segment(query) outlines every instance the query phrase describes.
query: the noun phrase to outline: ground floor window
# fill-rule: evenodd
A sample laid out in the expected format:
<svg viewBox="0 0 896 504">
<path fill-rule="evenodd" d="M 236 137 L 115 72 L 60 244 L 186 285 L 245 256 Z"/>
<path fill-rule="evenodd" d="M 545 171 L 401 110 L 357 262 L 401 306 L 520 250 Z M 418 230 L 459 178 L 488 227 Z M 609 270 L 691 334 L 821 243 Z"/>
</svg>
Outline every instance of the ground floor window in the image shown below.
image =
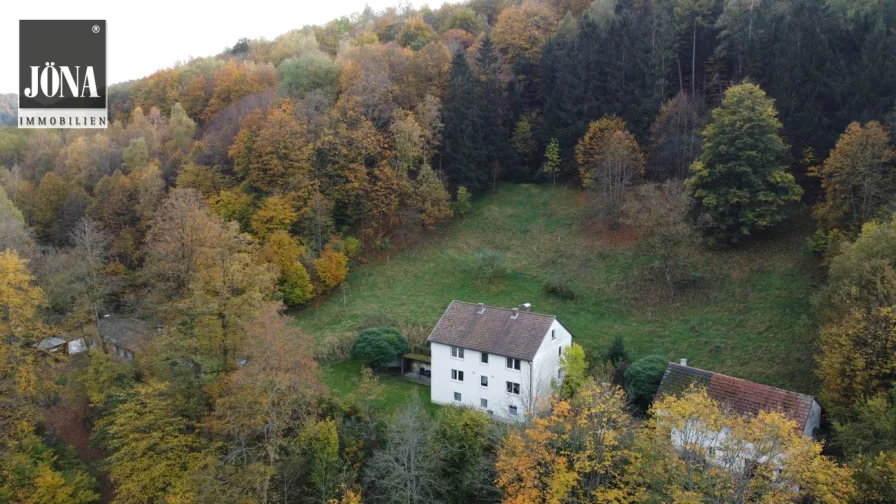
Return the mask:
<svg viewBox="0 0 896 504">
<path fill-rule="evenodd" d="M 483 398 L 481 400 L 481 407 L 485 409 L 489 408 L 488 407 L 488 400 Z"/>
<path fill-rule="evenodd" d="M 508 409 L 510 415 L 513 416 L 517 416 L 518 412 L 517 407 L 512 405 L 511 404 Z"/>
<path fill-rule="evenodd" d="M 454 401 L 459 402 L 461 401 L 461 393 L 457 392 L 454 392 Z"/>
</svg>

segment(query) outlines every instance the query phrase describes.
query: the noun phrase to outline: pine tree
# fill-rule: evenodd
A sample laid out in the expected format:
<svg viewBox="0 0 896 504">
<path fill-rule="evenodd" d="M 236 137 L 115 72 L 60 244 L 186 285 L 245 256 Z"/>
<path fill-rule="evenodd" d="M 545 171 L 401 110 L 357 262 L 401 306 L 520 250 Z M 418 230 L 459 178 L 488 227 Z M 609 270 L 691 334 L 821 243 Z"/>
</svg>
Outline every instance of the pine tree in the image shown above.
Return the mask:
<svg viewBox="0 0 896 504">
<path fill-rule="evenodd" d="M 466 186 L 474 192 L 483 190 L 487 185 L 489 172 L 486 163 L 487 147 L 484 141 L 480 102 L 477 91 L 476 80 L 462 51 L 453 57 L 449 78 L 448 94 L 444 102 L 443 115 L 445 125 L 441 150 L 444 167 L 449 178 L 454 184 Z"/>
<path fill-rule="evenodd" d="M 484 166 L 493 169 L 496 164 L 500 165 L 503 160 L 507 159 L 508 147 L 508 140 L 506 98 L 500 72 L 499 56 L 490 36 L 486 35 L 481 42 L 477 63 L 480 73 L 479 87 L 482 104 L 486 106 L 488 110 L 482 112 L 482 137 L 485 148 Z"/>
</svg>

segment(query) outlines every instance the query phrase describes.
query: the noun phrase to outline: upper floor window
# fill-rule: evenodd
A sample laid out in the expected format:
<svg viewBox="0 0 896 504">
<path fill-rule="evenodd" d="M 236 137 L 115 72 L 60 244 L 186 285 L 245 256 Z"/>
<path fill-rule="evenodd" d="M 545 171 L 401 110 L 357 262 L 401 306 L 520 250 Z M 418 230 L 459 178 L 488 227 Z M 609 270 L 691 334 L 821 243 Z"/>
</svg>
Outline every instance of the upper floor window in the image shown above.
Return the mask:
<svg viewBox="0 0 896 504">
<path fill-rule="evenodd" d="M 520 394 L 520 385 L 521 384 L 508 381 L 506 384 L 507 393 L 516 394 Z"/>
<path fill-rule="evenodd" d="M 454 358 L 460 359 L 464 359 L 464 348 L 463 348 L 452 346 L 451 349 L 451 357 Z"/>
<path fill-rule="evenodd" d="M 451 376 L 453 380 L 460 381 L 464 381 L 464 372 L 465 371 L 452 369 L 451 372 Z"/>
<path fill-rule="evenodd" d="M 554 340 L 555 338 L 555 331 L 553 328 L 551 331 L 551 339 Z"/>
<path fill-rule="evenodd" d="M 520 370 L 521 366 L 521 362 L 520 359 L 507 357 L 509 358 L 506 358 L 506 366 L 509 370 L 510 369 Z"/>
<path fill-rule="evenodd" d="M 481 375 L 481 386 L 483 387 L 487 387 L 488 385 L 488 377 L 483 375 L 482 377 Z"/>
<path fill-rule="evenodd" d="M 489 360 L 489 354 L 485 352 L 482 352 L 481 355 L 481 363 L 484 364 L 488 364 Z"/>
</svg>

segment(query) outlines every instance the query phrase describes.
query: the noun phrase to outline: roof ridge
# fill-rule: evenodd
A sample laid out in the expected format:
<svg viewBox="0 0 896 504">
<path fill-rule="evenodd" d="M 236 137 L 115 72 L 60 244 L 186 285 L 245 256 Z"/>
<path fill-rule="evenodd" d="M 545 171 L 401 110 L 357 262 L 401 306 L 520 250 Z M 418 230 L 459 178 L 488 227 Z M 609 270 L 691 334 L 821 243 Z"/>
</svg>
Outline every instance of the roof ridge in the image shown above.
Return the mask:
<svg viewBox="0 0 896 504">
<path fill-rule="evenodd" d="M 703 369 L 691 366 L 683 366 L 677 363 L 669 361 L 668 364 L 677 368 L 684 369 L 692 369 L 710 374 L 711 375 L 717 375 L 732 379 L 733 380 L 749 383 L 787 393 L 793 394 L 815 400 L 814 396 L 769 385 L 758 382 L 732 376 L 722 373 Z"/>
<path fill-rule="evenodd" d="M 473 306 L 484 306 L 491 309 L 504 311 L 508 312 L 512 312 L 515 308 L 505 308 L 486 304 L 482 303 L 474 303 L 456 300 L 452 300 L 452 304 L 455 303 Z M 520 314 L 524 313 L 530 315 L 535 315 L 549 317 L 555 319 L 557 318 L 556 315 L 531 311 L 518 310 Z"/>
</svg>

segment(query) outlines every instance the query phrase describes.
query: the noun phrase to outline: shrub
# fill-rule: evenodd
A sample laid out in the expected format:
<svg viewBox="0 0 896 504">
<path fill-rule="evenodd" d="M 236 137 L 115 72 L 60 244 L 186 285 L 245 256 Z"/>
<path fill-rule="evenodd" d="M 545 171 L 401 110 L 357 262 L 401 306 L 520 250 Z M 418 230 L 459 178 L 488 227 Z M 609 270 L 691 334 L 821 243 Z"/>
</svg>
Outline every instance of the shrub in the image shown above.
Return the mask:
<svg viewBox="0 0 896 504">
<path fill-rule="evenodd" d="M 328 291 L 334 288 L 343 282 L 347 276 L 348 270 L 347 266 L 348 258 L 343 254 L 327 248 L 314 263 L 315 269 L 320 286 L 320 291 Z"/>
<path fill-rule="evenodd" d="M 475 253 L 472 260 L 472 271 L 474 276 L 481 280 L 495 280 L 506 276 L 509 272 L 509 268 L 505 256 L 502 252 L 494 250 L 480 250 Z"/>
<path fill-rule="evenodd" d="M 624 347 L 624 342 L 622 337 L 617 335 L 615 338 L 606 355 L 606 360 L 616 366 L 623 362 L 628 361 L 628 355 Z"/>
<path fill-rule="evenodd" d="M 631 364 L 626 371 L 624 376 L 625 390 L 636 404 L 644 410 L 649 406 L 658 388 L 661 381 L 667 365 L 667 358 L 657 355 L 651 355 L 642 358 Z"/>
<path fill-rule="evenodd" d="M 569 286 L 567 280 L 555 278 L 544 283 L 542 287 L 544 293 L 566 300 L 571 300 L 575 299 L 576 295 Z"/>
<path fill-rule="evenodd" d="M 457 191 L 456 200 L 452 203 L 452 208 L 455 214 L 461 217 L 467 214 L 472 208 L 471 199 L 471 195 L 467 188 L 463 186 L 460 186 Z"/>
<path fill-rule="evenodd" d="M 350 259 L 354 258 L 360 253 L 362 246 L 361 241 L 355 237 L 349 236 L 344 239 L 344 252 L 346 256 Z"/>
<path fill-rule="evenodd" d="M 394 328 L 371 328 L 361 332 L 353 346 L 351 352 L 352 358 L 368 361 L 373 365 L 381 365 L 393 361 L 401 355 L 409 352 L 409 346 L 404 336 Z"/>
</svg>

